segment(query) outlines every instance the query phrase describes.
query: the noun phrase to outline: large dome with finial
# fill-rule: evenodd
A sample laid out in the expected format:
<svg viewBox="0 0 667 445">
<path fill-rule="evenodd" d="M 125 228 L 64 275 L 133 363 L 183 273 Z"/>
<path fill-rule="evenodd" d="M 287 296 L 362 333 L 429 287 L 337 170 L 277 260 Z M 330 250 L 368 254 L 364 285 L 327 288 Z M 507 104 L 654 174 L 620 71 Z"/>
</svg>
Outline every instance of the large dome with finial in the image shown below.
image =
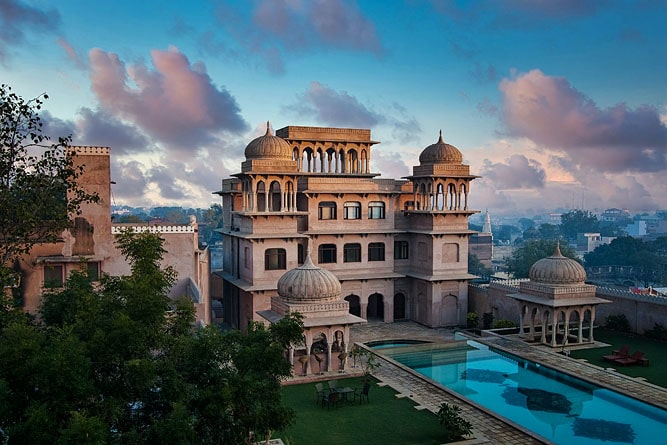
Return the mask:
<svg viewBox="0 0 667 445">
<path fill-rule="evenodd" d="M 278 294 L 288 302 L 297 303 L 322 302 L 337 301 L 341 299 L 341 284 L 337 277 L 328 270 L 319 268 L 313 264 L 309 253 L 302 265 L 285 273 L 279 280 L 277 286 Z"/>
<path fill-rule="evenodd" d="M 551 256 L 540 260 L 534 263 L 529 270 L 529 279 L 533 282 L 548 284 L 561 285 L 584 284 L 586 279 L 586 274 L 585 270 L 581 264 L 575 260 L 564 256 L 561 254 L 559 246 L 557 245 L 555 253 Z"/>
<path fill-rule="evenodd" d="M 434 144 L 430 145 L 424 149 L 420 155 L 419 160 L 421 165 L 430 164 L 461 164 L 463 160 L 462 154 L 455 146 L 445 143 L 442 137 L 442 131 L 440 131 L 439 140 Z"/>
<path fill-rule="evenodd" d="M 292 148 L 288 142 L 281 138 L 273 135 L 270 130 L 270 123 L 267 121 L 267 129 L 265 135 L 256 138 L 249 143 L 245 149 L 245 156 L 246 160 L 257 159 L 281 159 L 292 160 Z"/>
</svg>

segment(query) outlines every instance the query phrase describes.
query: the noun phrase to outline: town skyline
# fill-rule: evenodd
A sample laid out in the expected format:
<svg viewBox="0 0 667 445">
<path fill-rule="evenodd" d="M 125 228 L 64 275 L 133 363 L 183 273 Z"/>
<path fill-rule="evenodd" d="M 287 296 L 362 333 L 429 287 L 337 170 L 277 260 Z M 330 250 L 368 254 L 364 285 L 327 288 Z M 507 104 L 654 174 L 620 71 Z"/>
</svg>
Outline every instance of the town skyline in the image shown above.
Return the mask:
<svg viewBox="0 0 667 445">
<path fill-rule="evenodd" d="M 409 176 L 423 148 L 436 142 L 441 129 L 444 140 L 460 149 L 473 174 L 483 176 L 472 183 L 470 207 L 497 215 L 544 213 L 556 208 L 621 208 L 636 212 L 667 208 L 667 184 L 662 178 L 667 168 L 667 114 L 664 81 L 667 69 L 664 52 L 666 5 L 663 1 L 532 2 L 516 0 L 505 2 L 394 1 L 388 4 L 339 0 L 313 1 L 202 2 L 197 4 L 118 1 L 108 5 L 72 0 L 54 6 L 50 2 L 7 0 L 0 4 L 0 51 L 3 81 L 27 99 L 45 92 L 50 96 L 41 113 L 48 133 L 58 136 L 72 133 L 74 144 L 111 146 L 113 193 L 116 203 L 138 206 L 170 206 L 207 207 L 220 201 L 211 193 L 219 189 L 221 180 L 238 171 L 246 144 L 266 131 L 267 119 L 273 130 L 290 125 L 369 128 L 377 144 L 371 154 L 371 170 L 389 179 Z"/>
</svg>

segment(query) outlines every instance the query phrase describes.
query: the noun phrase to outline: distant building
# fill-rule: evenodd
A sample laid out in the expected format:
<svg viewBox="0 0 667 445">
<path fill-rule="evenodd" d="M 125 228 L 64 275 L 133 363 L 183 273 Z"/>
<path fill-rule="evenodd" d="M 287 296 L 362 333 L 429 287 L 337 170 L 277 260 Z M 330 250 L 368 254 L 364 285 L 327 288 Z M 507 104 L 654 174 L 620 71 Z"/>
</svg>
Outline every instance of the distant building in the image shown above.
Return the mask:
<svg viewBox="0 0 667 445">
<path fill-rule="evenodd" d="M 485 218 L 482 230 L 483 232 L 475 233 L 470 237 L 468 246 L 470 254 L 474 254 L 485 267 L 492 269 L 493 265 L 492 263 L 493 257 L 493 238 L 490 215 L 487 209 L 485 213 Z"/>
<path fill-rule="evenodd" d="M 646 221 L 639 220 L 625 226 L 625 230 L 629 236 L 635 237 L 639 237 L 647 235 L 647 225 Z"/>
<path fill-rule="evenodd" d="M 598 246 L 611 243 L 616 237 L 605 237 L 598 233 L 578 233 L 577 236 L 576 250 L 579 255 L 590 252 L 596 249 Z"/>
<path fill-rule="evenodd" d="M 470 184 L 474 178 L 457 148 L 444 142 L 442 138 L 422 151 L 419 166 L 413 167 L 413 174 L 405 179 L 380 179 L 371 169 L 372 140 L 370 130 L 356 129 L 288 126 L 278 130 L 274 137 L 269 130 L 248 144 L 240 172 L 222 181 L 221 195 L 223 211 L 223 270 L 214 273 L 222 282 L 224 316 L 231 326 L 244 329 L 250 321 L 265 320 L 258 314 L 271 309 L 271 298 L 278 294 L 278 281 L 285 272 L 304 263 L 307 243 L 312 246 L 314 264 L 333 273 L 341 283 L 341 295 L 349 304 L 349 314 L 366 319 L 389 322 L 408 318 L 428 326 L 451 326 L 465 324 L 467 311 L 468 273 L 468 238 L 474 232 L 468 229 L 468 217 L 477 212 L 468 208 Z"/>
<path fill-rule="evenodd" d="M 191 298 L 195 306 L 197 318 L 200 323 L 210 322 L 209 291 L 209 268 L 208 251 L 198 249 L 196 219 L 192 218 L 189 224 L 180 225 L 113 224 L 111 220 L 110 204 L 111 200 L 110 155 L 108 147 L 73 146 L 75 152 L 74 163 L 85 167 L 78 181 L 80 187 L 90 193 L 98 193 L 100 202 L 81 205 L 81 215 L 74 218 L 74 227 L 63 232 L 61 240 L 56 243 L 37 245 L 20 262 L 22 277 L 21 286 L 24 310 L 35 313 L 38 309 L 45 289 L 62 287 L 70 272 L 85 267 L 92 278 L 96 281 L 104 273 L 114 276 L 130 274 L 130 267 L 114 243 L 114 235 L 126 228 L 157 233 L 165 240 L 164 247 L 166 251 L 162 263 L 173 267 L 177 273 L 177 282 L 168 295 L 173 298 L 185 296 Z"/>
<path fill-rule="evenodd" d="M 600 216 L 600 221 L 616 223 L 622 222 L 626 222 L 632 220 L 632 216 L 628 210 L 615 208 L 611 208 L 605 210 Z"/>
</svg>

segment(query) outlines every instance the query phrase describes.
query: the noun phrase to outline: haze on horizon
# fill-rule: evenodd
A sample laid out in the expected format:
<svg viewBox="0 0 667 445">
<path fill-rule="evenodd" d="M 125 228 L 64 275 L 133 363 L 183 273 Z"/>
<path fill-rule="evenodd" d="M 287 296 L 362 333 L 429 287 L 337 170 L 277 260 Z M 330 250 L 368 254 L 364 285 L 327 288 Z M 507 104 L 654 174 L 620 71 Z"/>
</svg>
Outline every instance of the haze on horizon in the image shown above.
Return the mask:
<svg viewBox="0 0 667 445">
<path fill-rule="evenodd" d="M 46 91 L 50 96 L 42 114 L 50 135 L 73 134 L 75 144 L 111 146 L 114 203 L 135 206 L 164 206 L 205 207 L 220 201 L 212 193 L 220 188 L 220 180 L 239 171 L 245 145 L 265 131 L 267 119 L 274 130 L 289 125 L 335 126 L 371 129 L 373 139 L 382 142 L 372 149 L 371 168 L 386 178 L 410 175 L 421 151 L 437 140 L 440 129 L 446 142 L 459 147 L 473 174 L 482 175 L 471 186 L 471 209 L 488 210 L 495 215 L 545 213 L 557 208 L 582 208 L 593 211 L 616 206 L 635 212 L 667 208 L 667 60 L 666 41 L 667 1 L 617 0 L 547 2 L 538 0 L 475 1 L 419 0 L 368 2 L 349 0 L 261 0 L 205 1 L 196 3 L 121 0 L 114 2 L 23 0 L 0 0 L 0 80 L 28 99 Z"/>
</svg>

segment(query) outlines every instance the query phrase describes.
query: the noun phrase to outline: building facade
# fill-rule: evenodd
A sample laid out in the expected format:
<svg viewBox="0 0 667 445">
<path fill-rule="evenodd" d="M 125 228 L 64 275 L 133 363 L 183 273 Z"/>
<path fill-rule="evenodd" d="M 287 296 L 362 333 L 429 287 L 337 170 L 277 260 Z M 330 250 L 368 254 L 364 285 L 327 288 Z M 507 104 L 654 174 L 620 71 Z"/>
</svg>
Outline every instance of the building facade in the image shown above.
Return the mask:
<svg viewBox="0 0 667 445">
<path fill-rule="evenodd" d="M 139 232 L 147 231 L 160 234 L 164 241 L 165 254 L 161 263 L 165 266 L 172 266 L 177 274 L 177 282 L 168 295 L 172 298 L 189 297 L 195 305 L 197 321 L 204 324 L 210 323 L 209 284 L 210 272 L 208 250 L 198 248 L 197 225 L 196 220 L 192 219 L 188 225 L 114 224 L 111 219 L 111 198 L 110 151 L 108 147 L 72 146 L 75 165 L 83 167 L 83 172 L 78 181 L 79 186 L 89 193 L 97 193 L 100 202 L 83 204 L 81 208 L 81 214 L 75 217 L 73 227 L 63 232 L 59 242 L 36 245 L 19 263 L 21 271 L 21 289 L 24 310 L 35 313 L 39 308 L 44 290 L 61 287 L 71 272 L 85 267 L 90 277 L 95 281 L 103 274 L 117 276 L 130 274 L 130 266 L 115 245 L 115 235 L 126 228 Z"/>
<path fill-rule="evenodd" d="M 267 133 L 248 143 L 240 172 L 222 180 L 221 194 L 223 211 L 223 270 L 216 272 L 222 280 L 224 318 L 232 326 L 243 330 L 249 321 L 262 321 L 257 312 L 270 310 L 272 297 L 277 296 L 277 282 L 286 271 L 303 264 L 308 243 L 312 248 L 312 262 L 336 275 L 351 314 L 366 319 L 390 322 L 407 318 L 432 327 L 464 324 L 467 312 L 468 274 L 468 238 L 473 232 L 468 229 L 468 217 L 477 212 L 468 208 L 470 186 L 473 179 L 460 151 L 440 138 L 421 152 L 419 166 L 414 166 L 412 175 L 403 179 L 381 179 L 371 169 L 371 152 L 375 143 L 369 129 L 358 129 L 287 126 L 272 134 L 267 122 Z"/>
</svg>

